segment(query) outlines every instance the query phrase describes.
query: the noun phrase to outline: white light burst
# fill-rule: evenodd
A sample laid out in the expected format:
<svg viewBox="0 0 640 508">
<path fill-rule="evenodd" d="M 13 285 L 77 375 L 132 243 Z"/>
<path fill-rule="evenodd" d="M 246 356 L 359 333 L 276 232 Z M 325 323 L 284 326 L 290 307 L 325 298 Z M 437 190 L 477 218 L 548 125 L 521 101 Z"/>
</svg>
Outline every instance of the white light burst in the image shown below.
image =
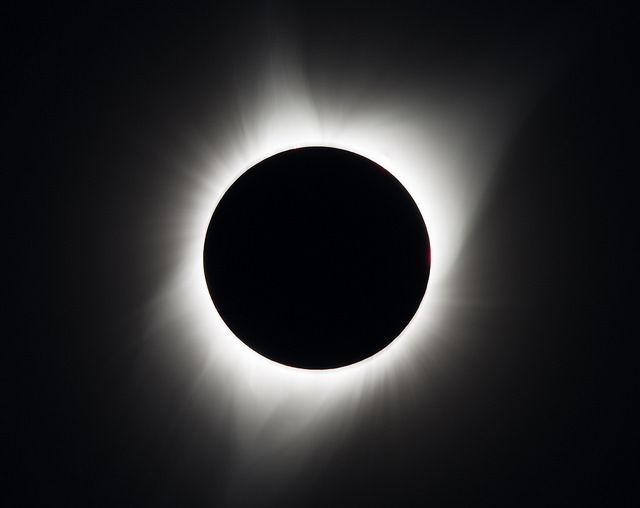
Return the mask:
<svg viewBox="0 0 640 508">
<path fill-rule="evenodd" d="M 244 94 L 240 85 L 235 118 L 216 119 L 215 131 L 225 134 L 201 143 L 199 157 L 207 162 L 200 167 L 177 167 L 169 198 L 163 202 L 157 232 L 168 238 L 170 271 L 160 296 L 153 303 L 153 329 L 195 348 L 207 367 L 196 375 L 203 400 L 224 412 L 233 422 L 229 431 L 234 438 L 239 463 L 272 464 L 274 457 L 290 466 L 331 441 L 381 392 L 391 393 L 408 387 L 452 322 L 451 295 L 465 290 L 452 278 L 460 252 L 488 186 L 493 168 L 506 140 L 505 132 L 516 120 L 514 103 L 475 91 L 466 95 L 427 93 L 400 87 L 367 93 L 361 86 L 318 89 L 308 83 L 295 64 L 274 65 L 260 76 L 259 96 Z M 402 334 L 383 351 L 354 365 L 332 370 L 304 370 L 278 364 L 251 350 L 228 329 L 213 304 L 206 285 L 203 268 L 203 250 L 206 232 L 214 209 L 226 190 L 242 173 L 260 161 L 281 151 L 303 146 L 324 146 L 341 148 L 363 155 L 387 169 L 405 186 L 419 207 L 429 232 L 432 252 L 431 274 L 424 298 L 415 316 Z"/>
</svg>

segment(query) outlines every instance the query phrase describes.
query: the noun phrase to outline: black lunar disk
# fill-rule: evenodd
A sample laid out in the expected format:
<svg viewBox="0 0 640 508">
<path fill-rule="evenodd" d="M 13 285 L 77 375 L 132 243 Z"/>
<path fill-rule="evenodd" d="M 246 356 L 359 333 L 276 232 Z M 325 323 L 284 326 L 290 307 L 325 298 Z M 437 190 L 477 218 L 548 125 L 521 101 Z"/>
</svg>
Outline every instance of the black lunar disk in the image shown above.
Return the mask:
<svg viewBox="0 0 640 508">
<path fill-rule="evenodd" d="M 281 364 L 308 369 L 331 369 L 358 362 L 382 350 L 399 335 L 413 317 L 425 293 L 430 269 L 430 246 L 425 223 L 414 201 L 398 180 L 382 167 L 364 157 L 348 151 L 324 147 L 307 147 L 283 152 L 263 160 L 240 176 L 227 191 L 214 211 L 207 233 L 204 251 L 204 269 L 211 297 L 221 317 L 237 337 L 258 353 Z"/>
</svg>

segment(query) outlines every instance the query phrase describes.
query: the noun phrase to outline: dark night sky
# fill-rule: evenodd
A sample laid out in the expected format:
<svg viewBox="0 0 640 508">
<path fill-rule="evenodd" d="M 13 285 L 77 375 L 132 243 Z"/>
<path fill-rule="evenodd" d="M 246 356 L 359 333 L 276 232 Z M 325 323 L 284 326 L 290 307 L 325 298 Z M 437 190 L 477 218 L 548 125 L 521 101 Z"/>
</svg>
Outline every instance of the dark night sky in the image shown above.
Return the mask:
<svg viewBox="0 0 640 508">
<path fill-rule="evenodd" d="M 184 7 L 47 7 L 17 14 L 7 69 L 18 79 L 6 96 L 16 109 L 19 140 L 8 147 L 14 171 L 5 172 L 12 264 L 8 279 L 18 305 L 6 340 L 18 346 L 18 373 L 5 375 L 20 404 L 5 415 L 16 451 L 8 460 L 9 506 L 52 504 L 57 499 L 65 506 L 222 506 L 224 501 L 251 506 L 540 506 L 558 504 L 630 505 L 631 482 L 637 475 L 637 440 L 630 420 L 638 389 L 627 361 L 632 357 L 636 277 L 637 201 L 635 194 L 631 99 L 634 94 L 630 12 L 594 3 L 506 3 L 500 6 L 446 2 L 391 3 L 388 7 L 267 2 L 241 6 L 211 5 L 206 10 Z M 535 80 L 537 69 L 547 69 L 542 89 L 511 136 L 452 275 L 452 283 L 464 281 L 465 294 L 455 313 L 458 325 L 443 350 L 406 391 L 368 403 L 331 451 L 305 464 L 291 481 L 272 485 L 258 474 L 240 475 L 244 498 L 229 498 L 231 447 L 228 415 L 185 404 L 193 379 L 189 354 L 171 354 L 165 343 L 141 339 L 147 327 L 143 307 L 158 289 L 169 266 L 147 243 L 140 216 L 162 205 L 172 168 L 161 157 L 188 158 L 190 136 L 207 136 L 211 118 L 231 118 L 237 80 L 252 82 L 252 74 L 269 55 L 268 47 L 294 48 L 310 81 L 334 78 L 336 93 L 351 80 L 372 89 L 418 90 L 431 80 L 467 81 L 494 72 L 514 79 Z"/>
</svg>

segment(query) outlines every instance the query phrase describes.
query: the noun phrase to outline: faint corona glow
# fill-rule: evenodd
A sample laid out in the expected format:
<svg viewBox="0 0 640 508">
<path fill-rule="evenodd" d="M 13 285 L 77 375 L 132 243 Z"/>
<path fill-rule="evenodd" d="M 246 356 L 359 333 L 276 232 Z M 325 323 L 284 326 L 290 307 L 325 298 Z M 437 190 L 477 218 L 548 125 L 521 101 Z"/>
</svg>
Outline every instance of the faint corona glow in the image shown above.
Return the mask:
<svg viewBox="0 0 640 508">
<path fill-rule="evenodd" d="M 197 145 L 201 167 L 180 167 L 171 201 L 163 204 L 162 235 L 169 235 L 171 263 L 174 268 L 154 306 L 154 327 L 172 335 L 172 340 L 190 343 L 206 360 L 206 367 L 201 374 L 202 393 L 231 416 L 240 458 L 259 462 L 284 449 L 299 458 L 330 435 L 334 435 L 382 391 L 393 391 L 409 384 L 423 364 L 426 355 L 446 326 L 448 289 L 455 263 L 488 183 L 501 141 L 497 111 L 491 126 L 480 125 L 471 103 L 465 114 L 446 112 L 446 104 L 435 107 L 417 97 L 384 92 L 345 111 L 346 97 L 312 89 L 292 65 L 268 71 L 258 98 L 239 95 L 237 115 L 215 126 L 226 134 Z M 213 211 L 226 190 L 243 172 L 267 157 L 286 150 L 308 146 L 325 146 L 345 149 L 363 155 L 387 169 L 405 186 L 419 207 L 429 232 L 432 252 L 430 277 L 426 293 L 416 314 L 402 334 L 381 352 L 359 363 L 333 370 L 304 370 L 278 364 L 251 350 L 227 328 L 213 305 L 204 277 L 203 254 L 205 236 Z M 254 446 L 260 436 L 260 447 Z"/>
</svg>

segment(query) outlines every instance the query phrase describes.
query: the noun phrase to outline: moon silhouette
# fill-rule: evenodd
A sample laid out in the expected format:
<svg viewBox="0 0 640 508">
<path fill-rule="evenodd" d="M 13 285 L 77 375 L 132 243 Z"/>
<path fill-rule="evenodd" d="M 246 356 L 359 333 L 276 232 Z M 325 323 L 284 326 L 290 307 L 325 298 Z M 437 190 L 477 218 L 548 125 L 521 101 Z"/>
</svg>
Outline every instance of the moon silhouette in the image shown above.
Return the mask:
<svg viewBox="0 0 640 508">
<path fill-rule="evenodd" d="M 426 291 L 430 268 L 430 243 L 424 220 L 411 195 L 391 173 L 371 160 L 350 151 L 326 147 L 307 147 L 281 152 L 260 162 L 241 175 L 226 192 L 215 209 L 207 231 L 204 250 L 204 270 L 210 294 L 217 311 L 231 331 L 250 348 L 267 358 L 285 365 L 307 369 L 332 369 L 356 363 L 381 351 L 400 334 L 414 316 Z"/>
</svg>

